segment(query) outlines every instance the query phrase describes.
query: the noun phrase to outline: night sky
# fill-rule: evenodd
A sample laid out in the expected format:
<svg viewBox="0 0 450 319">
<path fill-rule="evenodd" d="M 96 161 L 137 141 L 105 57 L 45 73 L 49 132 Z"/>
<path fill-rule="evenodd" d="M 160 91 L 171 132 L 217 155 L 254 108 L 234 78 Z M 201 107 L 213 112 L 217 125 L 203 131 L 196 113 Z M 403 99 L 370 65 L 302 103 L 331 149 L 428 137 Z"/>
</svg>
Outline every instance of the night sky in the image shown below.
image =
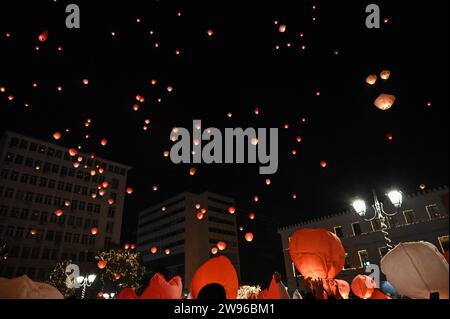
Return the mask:
<svg viewBox="0 0 450 319">
<path fill-rule="evenodd" d="M 138 211 L 185 191 L 212 191 L 235 198 L 239 225 L 255 234 L 254 243 L 246 243 L 240 232 L 242 273 L 243 281 L 265 283 L 274 271 L 284 269 L 277 227 L 347 210 L 355 195 L 368 196 L 373 187 L 381 193 L 392 187 L 397 187 L 406 193 L 418 191 L 421 183 L 428 188 L 448 184 L 448 66 L 448 1 L 411 2 L 401 1 L 377 1 L 384 21 L 378 30 L 365 28 L 365 8 L 371 1 L 244 1 L 205 1 L 38 1 L 3 1 L 0 5 L 0 86 L 7 91 L 0 94 L 0 132 L 10 130 L 70 147 L 82 144 L 85 151 L 132 166 L 128 183 L 136 192 L 126 200 L 122 241 L 134 241 Z M 175 165 L 162 154 L 171 148 L 170 133 L 173 127 L 187 127 L 191 132 L 193 119 L 202 119 L 203 128 L 279 127 L 279 171 L 273 176 L 258 175 L 258 165 L 196 165 L 196 176 L 189 175 L 192 164 Z M 81 29 L 65 28 L 65 6 L 71 3 L 79 4 L 81 11 Z M 374 100 L 382 93 L 395 95 L 397 101 L 389 111 L 381 111 L 374 106 Z M 372 86 L 364 81 L 369 74 L 378 74 L 378 82 Z M 386 81 L 379 78 L 381 70 L 391 70 L 391 77 Z M 51 137 L 55 131 L 63 132 L 63 138 L 57 142 Z M 48 40 L 40 43 L 38 36 L 48 29 Z M 109 140 L 106 148 L 99 145 L 102 138 Z M 142 130 L 146 119 L 151 119 L 147 131 Z M 249 212 L 257 214 L 254 222 L 248 219 Z M 87 128 L 83 125 L 89 117 L 93 124 Z M 136 100 L 137 94 L 145 98 L 143 104 Z M 286 25 L 286 32 L 280 32 L 279 25 Z M 137 112 L 132 109 L 135 103 L 141 106 Z M 255 194 L 261 199 L 257 204 L 253 200 Z M 86 133 L 92 136 L 88 141 L 83 138 Z M 266 185 L 266 178 L 271 178 L 271 186 Z M 320 164 L 323 160 L 328 164 L 324 169 Z"/>
</svg>

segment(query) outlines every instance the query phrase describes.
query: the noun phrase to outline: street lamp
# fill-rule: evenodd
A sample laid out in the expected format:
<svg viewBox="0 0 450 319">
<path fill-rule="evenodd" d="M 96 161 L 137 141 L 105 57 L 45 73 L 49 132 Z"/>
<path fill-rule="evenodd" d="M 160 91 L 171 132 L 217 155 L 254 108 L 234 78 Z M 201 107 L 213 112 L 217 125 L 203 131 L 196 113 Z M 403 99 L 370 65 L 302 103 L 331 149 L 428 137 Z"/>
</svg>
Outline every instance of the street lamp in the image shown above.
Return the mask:
<svg viewBox="0 0 450 319">
<path fill-rule="evenodd" d="M 371 222 L 376 219 L 380 221 L 381 228 L 385 241 L 386 246 L 389 251 L 393 248 L 392 241 L 389 237 L 388 228 L 386 221 L 387 217 L 393 217 L 398 213 L 398 209 L 402 206 L 403 196 L 401 192 L 397 190 L 393 190 L 389 192 L 388 191 L 387 196 L 396 209 L 395 213 L 389 214 L 384 211 L 383 203 L 379 202 L 378 198 L 375 191 L 373 191 L 374 203 L 372 207 L 375 213 L 373 217 L 368 219 L 364 218 L 367 222 Z M 352 205 L 354 209 L 361 217 L 365 217 L 367 210 L 365 201 L 361 199 L 356 199 Z"/>
<path fill-rule="evenodd" d="M 82 294 L 81 298 L 84 299 L 85 297 L 86 288 L 92 286 L 92 285 L 96 278 L 96 276 L 95 274 L 91 274 L 86 277 L 80 276 L 76 279 L 79 285 L 82 286 L 83 290 L 82 289 Z"/>
</svg>

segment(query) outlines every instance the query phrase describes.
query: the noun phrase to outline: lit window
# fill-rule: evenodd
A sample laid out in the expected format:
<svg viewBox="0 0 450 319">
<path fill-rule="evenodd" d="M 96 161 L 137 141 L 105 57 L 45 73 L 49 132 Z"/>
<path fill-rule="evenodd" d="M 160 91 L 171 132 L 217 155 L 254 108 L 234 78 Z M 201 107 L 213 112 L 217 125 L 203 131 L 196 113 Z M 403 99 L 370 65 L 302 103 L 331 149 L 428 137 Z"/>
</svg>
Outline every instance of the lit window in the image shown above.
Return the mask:
<svg viewBox="0 0 450 319">
<path fill-rule="evenodd" d="M 362 251 L 358 251 L 359 259 L 360 257 L 361 267 L 363 268 L 369 266 L 370 266 L 371 262 L 370 264 L 369 256 L 367 250 L 360 250 Z"/>
</svg>

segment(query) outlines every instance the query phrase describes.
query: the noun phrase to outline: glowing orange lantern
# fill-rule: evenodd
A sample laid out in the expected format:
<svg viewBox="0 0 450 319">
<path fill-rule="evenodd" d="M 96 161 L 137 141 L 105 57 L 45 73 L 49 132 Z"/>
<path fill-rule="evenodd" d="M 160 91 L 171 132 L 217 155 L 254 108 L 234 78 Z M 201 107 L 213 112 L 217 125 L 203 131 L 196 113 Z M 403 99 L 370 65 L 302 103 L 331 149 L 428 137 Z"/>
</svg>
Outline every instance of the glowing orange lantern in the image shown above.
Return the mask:
<svg viewBox="0 0 450 319">
<path fill-rule="evenodd" d="M 126 193 L 129 195 L 133 194 L 134 191 L 133 188 L 129 187 L 128 189 L 127 187 Z"/>
<path fill-rule="evenodd" d="M 420 184 L 419 188 L 422 190 L 425 190 L 426 189 L 426 185 L 424 184 Z"/>
<path fill-rule="evenodd" d="M 91 233 L 92 235 L 96 235 L 98 232 L 98 228 L 96 227 L 92 227 L 91 229 Z"/>
<path fill-rule="evenodd" d="M 152 254 L 156 254 L 158 250 L 158 248 L 156 247 L 152 247 L 150 250 L 150 251 Z"/>
<path fill-rule="evenodd" d="M 108 198 L 108 203 L 109 205 L 113 205 L 115 202 L 116 201 L 112 198 L 110 198 L 109 200 Z"/>
<path fill-rule="evenodd" d="M 46 30 L 44 31 L 38 36 L 38 40 L 41 42 L 45 42 L 48 38 L 48 31 Z"/>
<path fill-rule="evenodd" d="M 204 214 L 200 212 L 197 213 L 197 218 L 198 220 L 202 220 L 204 218 Z"/>
<path fill-rule="evenodd" d="M 115 274 L 115 279 L 118 280 L 122 277 L 121 276 L 120 274 Z"/>
<path fill-rule="evenodd" d="M 171 254 L 171 250 L 169 249 L 165 249 L 165 253 L 166 255 L 170 255 Z"/>
<path fill-rule="evenodd" d="M 250 213 L 249 215 L 249 219 L 252 220 L 256 219 L 255 218 L 255 214 L 254 213 Z"/>
<path fill-rule="evenodd" d="M 224 256 L 216 257 L 209 260 L 198 269 L 194 275 L 191 282 L 190 293 L 193 299 L 197 299 L 202 289 L 209 284 L 218 284 L 224 287 L 227 299 L 236 299 L 239 287 L 237 272 L 230 260 Z"/>
<path fill-rule="evenodd" d="M 319 278 L 326 279 L 333 279 L 342 271 L 345 260 L 345 251 L 339 238 L 332 233 L 324 229 L 311 229 L 305 228 L 297 231 L 291 238 L 289 250 L 291 258 L 299 272 L 306 278 L 310 278 L 315 279 Z"/>
<path fill-rule="evenodd" d="M 383 70 L 380 74 L 380 78 L 384 80 L 388 80 L 390 78 L 391 72 L 392 71 L 387 70 Z"/>
<path fill-rule="evenodd" d="M 343 299 L 349 299 L 349 297 L 351 289 L 349 283 L 343 280 L 339 280 L 337 279 L 335 280 L 340 294 Z"/>
<path fill-rule="evenodd" d="M 60 209 L 59 209 L 55 211 L 55 215 L 58 217 L 62 216 L 63 215 L 63 211 Z"/>
<path fill-rule="evenodd" d="M 108 188 L 109 187 L 109 183 L 106 181 L 104 181 L 101 186 L 104 188 Z"/>
<path fill-rule="evenodd" d="M 322 161 L 321 160 L 320 165 L 322 168 L 326 168 L 328 164 L 326 163 L 328 162 Z"/>
<path fill-rule="evenodd" d="M 392 299 L 392 298 L 385 294 L 379 289 L 377 288 L 376 290 L 375 288 L 370 298 L 372 300 L 381 300 Z"/>
<path fill-rule="evenodd" d="M 254 236 L 253 233 L 247 233 L 245 236 L 246 241 L 248 242 L 252 242 L 254 240 Z"/>
<path fill-rule="evenodd" d="M 376 287 L 376 283 L 375 282 L 372 278 L 365 275 L 357 275 L 353 280 L 351 286 L 352 292 L 358 297 L 362 299 L 369 299 L 372 295 Z"/>
<path fill-rule="evenodd" d="M 63 135 L 59 132 L 55 132 L 53 135 L 53 138 L 56 140 L 60 140 L 62 136 Z"/>
<path fill-rule="evenodd" d="M 366 79 L 366 83 L 370 85 L 374 85 L 375 84 L 377 80 L 377 76 L 373 74 L 371 75 L 369 75 Z"/>
<path fill-rule="evenodd" d="M 394 95 L 385 94 L 381 94 L 375 101 L 374 104 L 377 108 L 383 111 L 389 110 L 393 105 L 396 99 Z"/>
<path fill-rule="evenodd" d="M 195 175 L 197 171 L 196 168 L 191 168 L 189 172 L 190 175 L 193 176 Z"/>
<path fill-rule="evenodd" d="M 225 242 L 221 241 L 217 243 L 217 248 L 221 251 L 222 251 L 226 250 L 227 246 L 227 244 Z"/>
<path fill-rule="evenodd" d="M 210 28 L 207 32 L 208 36 L 212 36 L 214 33 L 215 32 L 211 29 Z"/>
<path fill-rule="evenodd" d="M 102 139 L 101 141 L 101 145 L 104 146 L 105 146 L 109 143 L 108 142 L 106 139 Z"/>
<path fill-rule="evenodd" d="M 230 214 L 235 214 L 236 211 L 235 207 L 230 207 L 229 206 L 228 211 Z"/>
<path fill-rule="evenodd" d="M 31 235 L 34 236 L 39 232 L 35 229 L 31 229 L 30 232 Z"/>
<path fill-rule="evenodd" d="M 97 265 L 99 269 L 103 269 L 107 266 L 107 262 L 103 260 L 99 260 L 97 264 Z"/>
<path fill-rule="evenodd" d="M 181 299 L 183 287 L 182 281 L 181 277 L 177 276 L 173 278 L 168 282 L 166 280 L 164 276 L 158 273 L 150 280 L 149 286 L 147 287 L 139 298 L 140 299 L 153 300 L 157 299 L 172 300 Z M 135 299 L 134 297 L 130 299 Z"/>
<path fill-rule="evenodd" d="M 218 253 L 218 249 L 215 247 L 214 246 L 211 250 L 211 252 L 214 256 L 215 255 Z"/>
<path fill-rule="evenodd" d="M 393 134 L 392 133 L 388 133 L 386 136 L 386 138 L 390 141 L 394 140 L 393 139 Z"/>
<path fill-rule="evenodd" d="M 76 149 L 72 148 L 70 149 L 69 150 L 69 154 L 72 156 L 76 156 L 78 152 Z"/>
<path fill-rule="evenodd" d="M 130 249 L 130 244 L 129 243 L 125 243 L 124 245 L 124 249 L 126 250 Z"/>
</svg>

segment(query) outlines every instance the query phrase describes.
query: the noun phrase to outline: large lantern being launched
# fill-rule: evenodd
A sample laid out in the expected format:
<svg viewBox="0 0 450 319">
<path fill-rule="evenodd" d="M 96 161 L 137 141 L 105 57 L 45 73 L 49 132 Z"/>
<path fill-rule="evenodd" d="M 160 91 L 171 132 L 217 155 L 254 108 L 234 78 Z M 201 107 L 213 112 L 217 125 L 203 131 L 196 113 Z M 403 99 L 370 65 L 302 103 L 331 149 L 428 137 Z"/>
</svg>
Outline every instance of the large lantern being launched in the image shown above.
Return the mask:
<svg viewBox="0 0 450 319">
<path fill-rule="evenodd" d="M 432 293 L 439 293 L 440 299 L 449 299 L 449 265 L 443 256 L 433 244 L 426 242 L 411 242 L 409 243 L 402 243 L 398 245 L 385 256 L 381 261 L 381 270 L 386 276 L 388 280 L 399 294 L 414 299 L 429 299 Z"/>
<path fill-rule="evenodd" d="M 224 287 L 227 299 L 236 299 L 237 297 L 239 286 L 237 272 L 233 265 L 227 257 L 222 256 L 216 257 L 209 260 L 200 267 L 196 272 L 191 282 L 190 293 L 193 299 L 196 299 L 203 288 L 211 284 L 218 284 Z"/>
<path fill-rule="evenodd" d="M 305 229 L 299 230 L 292 236 L 289 249 L 291 258 L 299 272 L 306 278 L 310 278 L 315 279 L 319 278 L 328 279 L 333 279 L 342 271 L 345 260 L 345 251 L 339 238 L 332 233 L 324 229 Z"/>
<path fill-rule="evenodd" d="M 373 294 L 376 287 L 376 283 L 372 278 L 365 275 L 357 275 L 353 280 L 351 286 L 352 292 L 358 297 L 362 299 L 369 299 L 372 295 Z"/>
<path fill-rule="evenodd" d="M 396 99 L 394 95 L 385 94 L 381 94 L 375 101 L 374 104 L 377 108 L 383 111 L 389 110 L 393 105 Z"/>
</svg>

